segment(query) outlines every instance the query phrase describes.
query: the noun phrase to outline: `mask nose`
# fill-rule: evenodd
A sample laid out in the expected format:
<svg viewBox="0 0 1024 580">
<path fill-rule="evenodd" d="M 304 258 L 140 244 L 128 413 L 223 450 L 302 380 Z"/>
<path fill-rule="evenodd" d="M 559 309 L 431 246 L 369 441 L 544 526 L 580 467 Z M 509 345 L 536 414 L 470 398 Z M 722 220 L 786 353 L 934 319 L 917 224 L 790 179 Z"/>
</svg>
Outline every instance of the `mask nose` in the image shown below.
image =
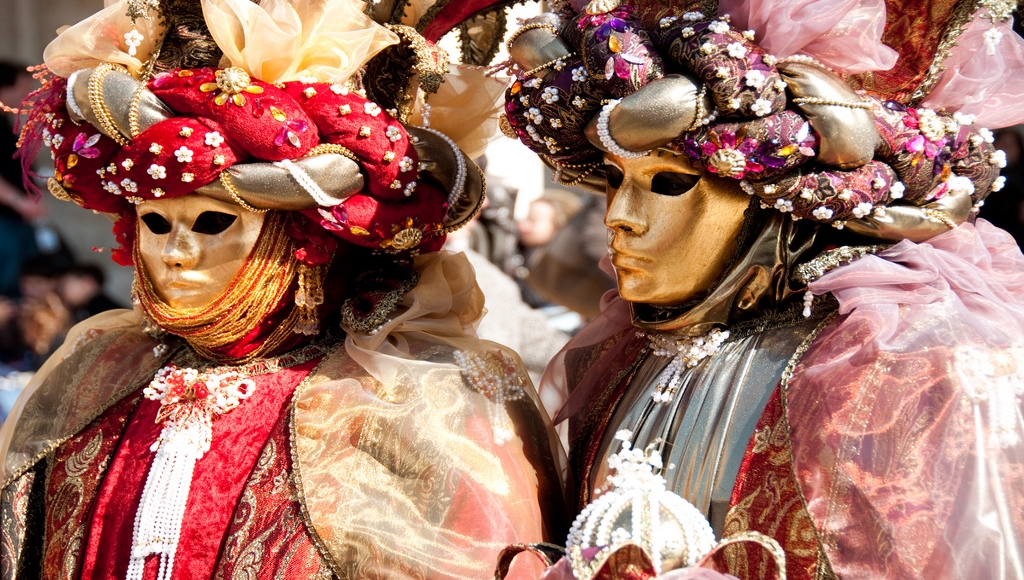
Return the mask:
<svg viewBox="0 0 1024 580">
<path fill-rule="evenodd" d="M 196 267 L 199 261 L 201 247 L 196 235 L 184 227 L 175 226 L 170 233 L 161 256 L 162 261 L 170 268 L 181 269 L 192 269 Z"/>
<path fill-rule="evenodd" d="M 606 226 L 616 232 L 621 232 L 636 235 L 643 235 L 647 232 L 648 228 L 642 194 L 643 192 L 638 183 L 627 173 L 617 191 L 608 193 L 608 207 L 606 212 L 605 221 Z"/>
</svg>

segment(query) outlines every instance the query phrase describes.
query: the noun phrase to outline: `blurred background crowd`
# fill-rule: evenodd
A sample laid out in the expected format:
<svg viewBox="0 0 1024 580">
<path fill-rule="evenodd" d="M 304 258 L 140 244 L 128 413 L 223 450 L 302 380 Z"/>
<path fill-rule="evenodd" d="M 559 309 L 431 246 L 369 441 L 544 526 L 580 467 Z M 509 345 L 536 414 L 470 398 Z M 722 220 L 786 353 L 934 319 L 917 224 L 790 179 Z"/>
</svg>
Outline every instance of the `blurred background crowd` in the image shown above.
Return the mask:
<svg viewBox="0 0 1024 580">
<path fill-rule="evenodd" d="M 549 360 L 581 326 L 599 314 L 601 296 L 615 286 L 612 277 L 598 266 L 606 251 L 607 233 L 603 223 L 604 197 L 557 186 L 548 170 L 519 143 L 501 137 L 478 162 L 488 176 L 488 204 L 471 225 L 450 236 L 447 248 L 465 253 L 477 271 L 478 280 L 486 296 L 488 311 L 477 330 L 481 337 L 508 345 L 520 353 L 536 383 Z M 105 249 L 114 244 L 109 221 L 50 198 L 32 199 L 22 187 L 20 159 L 16 159 L 16 116 L 7 111 L 0 116 L 0 420 L 7 413 L 18 392 L 63 339 L 70 326 L 96 313 L 129 305 L 131 270 L 114 265 Z M 0 102 L 14 107 L 36 86 L 24 63 L 40 63 L 43 49 L 58 25 L 77 21 L 103 6 L 100 0 L 13 0 L 12 18 L 0 25 Z M 1020 244 L 1024 239 L 1024 126 L 997 131 L 997 147 L 1006 152 L 1008 164 L 1003 173 L 1007 180 L 1004 190 L 988 199 L 980 215 L 1011 233 Z M 512 9 L 508 21 L 530 17 L 545 9 L 543 2 L 527 2 Z M 53 173 L 47 157 L 34 162 L 41 178 Z"/>
</svg>

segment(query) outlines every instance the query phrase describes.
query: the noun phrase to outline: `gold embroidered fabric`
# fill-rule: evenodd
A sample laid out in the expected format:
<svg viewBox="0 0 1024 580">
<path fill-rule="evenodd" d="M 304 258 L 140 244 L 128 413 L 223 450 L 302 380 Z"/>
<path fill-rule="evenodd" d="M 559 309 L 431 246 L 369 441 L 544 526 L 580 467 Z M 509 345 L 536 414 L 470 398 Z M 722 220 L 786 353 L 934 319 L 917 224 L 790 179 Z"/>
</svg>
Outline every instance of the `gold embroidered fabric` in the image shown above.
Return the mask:
<svg viewBox="0 0 1024 580">
<path fill-rule="evenodd" d="M 172 353 L 168 352 L 155 357 L 153 350 L 158 344 L 139 329 L 140 316 L 133 311 L 112 310 L 88 319 L 70 330 L 65 342 L 35 375 L 20 397 L 0 432 L 0 470 L 5 487 L 58 445 L 82 429 L 105 410 L 131 392 L 148 383 Z"/>
</svg>

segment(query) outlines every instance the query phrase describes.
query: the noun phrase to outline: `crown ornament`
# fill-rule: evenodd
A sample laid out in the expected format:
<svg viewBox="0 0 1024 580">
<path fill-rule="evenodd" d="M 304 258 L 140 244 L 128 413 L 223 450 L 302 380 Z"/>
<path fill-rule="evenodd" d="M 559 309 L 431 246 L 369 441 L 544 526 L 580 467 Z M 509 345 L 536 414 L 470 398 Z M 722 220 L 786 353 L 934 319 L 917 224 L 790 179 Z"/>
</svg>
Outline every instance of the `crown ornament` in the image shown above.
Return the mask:
<svg viewBox="0 0 1024 580">
<path fill-rule="evenodd" d="M 580 580 L 590 580 L 609 554 L 630 544 L 641 546 L 650 556 L 654 570 L 658 573 L 695 564 L 714 549 L 716 542 L 711 525 L 694 506 L 667 488 L 665 478 L 660 474 L 664 467 L 660 453 L 653 444 L 642 450 L 631 446 L 632 432 L 620 429 L 615 436 L 621 443 L 621 449 L 609 458 L 608 465 L 614 472 L 596 499 L 583 509 L 572 525 L 566 544 L 567 551 L 574 574 Z M 584 557 L 584 552 L 593 548 L 600 548 L 599 552 L 590 558 Z"/>
</svg>

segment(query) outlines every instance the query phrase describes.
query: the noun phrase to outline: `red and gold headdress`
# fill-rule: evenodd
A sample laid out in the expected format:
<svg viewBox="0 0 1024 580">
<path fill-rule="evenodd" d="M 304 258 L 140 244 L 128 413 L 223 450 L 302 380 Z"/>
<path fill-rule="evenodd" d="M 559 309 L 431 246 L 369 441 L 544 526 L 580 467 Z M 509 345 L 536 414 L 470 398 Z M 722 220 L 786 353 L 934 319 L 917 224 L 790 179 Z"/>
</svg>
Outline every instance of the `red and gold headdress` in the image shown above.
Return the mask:
<svg viewBox="0 0 1024 580">
<path fill-rule="evenodd" d="M 286 233 L 290 248 L 277 293 L 260 306 L 270 318 L 235 324 L 241 331 L 270 322 L 286 331 L 315 334 L 324 278 L 339 238 L 374 253 L 395 255 L 400 260 L 440 249 L 447 233 L 463 225 L 479 210 L 484 194 L 483 176 L 461 147 L 474 154 L 496 129 L 464 130 L 458 121 L 497 115 L 503 87 L 480 70 L 449 66 L 447 54 L 431 42 L 468 19 L 491 19 L 501 7 L 490 1 L 455 13 L 443 5 L 422 12 L 419 22 L 405 22 L 397 5 L 390 14 L 379 4 L 366 10 L 355 0 L 283 0 L 210 2 L 205 0 L 121 0 L 62 33 L 46 50 L 45 88 L 33 96 L 21 141 L 29 154 L 43 145 L 50 150 L 56 170 L 47 187 L 56 196 L 93 210 L 119 216 L 114 230 L 120 244 L 113 257 L 125 265 L 135 262 L 132 251 L 136 225 L 134 205 L 196 192 L 257 212 L 274 211 L 274 231 Z M 201 346 L 193 314 L 182 322 L 165 312 L 143 279 L 135 286 L 145 312 L 161 326 Z M 425 96 L 433 93 L 432 106 L 444 111 L 455 90 L 444 83 L 455 76 L 462 91 L 477 89 L 477 99 L 461 99 L 463 119 L 437 114 L 432 128 Z M 222 337 L 203 351 L 210 358 L 240 336 Z M 486 44 L 501 36 L 503 25 L 480 38 Z M 296 309 L 277 303 L 294 292 Z M 425 37 L 415 30 L 422 24 L 432 31 Z M 228 323 L 212 310 L 206 316 Z M 387 258 L 373 263 L 386 268 Z"/>
</svg>

